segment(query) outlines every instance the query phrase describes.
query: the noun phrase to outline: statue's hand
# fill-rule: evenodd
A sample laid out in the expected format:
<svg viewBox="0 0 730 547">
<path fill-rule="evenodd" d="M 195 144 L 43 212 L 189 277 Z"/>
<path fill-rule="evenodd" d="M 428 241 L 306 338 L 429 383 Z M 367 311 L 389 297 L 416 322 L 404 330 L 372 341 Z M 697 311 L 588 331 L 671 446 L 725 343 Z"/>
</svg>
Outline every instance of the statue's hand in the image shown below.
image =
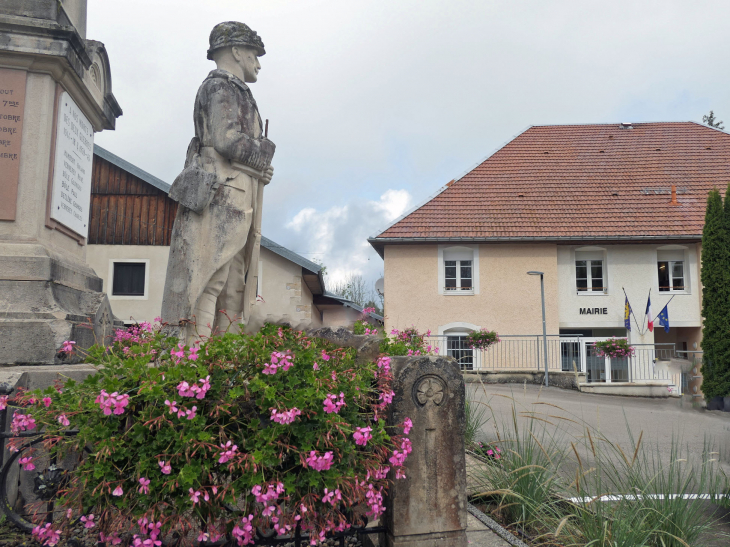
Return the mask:
<svg viewBox="0 0 730 547">
<path fill-rule="evenodd" d="M 266 170 L 265 170 L 262 178 L 261 181 L 264 185 L 268 185 L 271 180 L 273 176 L 274 169 L 273 166 L 268 166 Z"/>
</svg>

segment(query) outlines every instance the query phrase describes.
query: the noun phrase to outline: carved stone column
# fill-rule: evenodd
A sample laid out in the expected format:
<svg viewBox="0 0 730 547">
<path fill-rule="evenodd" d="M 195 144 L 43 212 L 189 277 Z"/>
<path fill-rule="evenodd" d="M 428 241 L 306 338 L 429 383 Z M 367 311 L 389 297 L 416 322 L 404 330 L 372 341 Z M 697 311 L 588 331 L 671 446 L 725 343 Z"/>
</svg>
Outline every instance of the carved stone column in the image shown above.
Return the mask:
<svg viewBox="0 0 730 547">
<path fill-rule="evenodd" d="M 391 360 L 394 379 L 394 398 L 388 417 L 389 425 L 400 424 L 407 417 L 413 421 L 413 427 L 409 435 L 413 449 L 405 464 L 406 478 L 394 481 L 386 501 L 385 522 L 388 528 L 384 543 L 389 547 L 466 547 L 467 507 L 464 441 L 465 419 L 465 389 L 462 375 L 454 359 L 442 357 L 398 357 Z"/>
</svg>

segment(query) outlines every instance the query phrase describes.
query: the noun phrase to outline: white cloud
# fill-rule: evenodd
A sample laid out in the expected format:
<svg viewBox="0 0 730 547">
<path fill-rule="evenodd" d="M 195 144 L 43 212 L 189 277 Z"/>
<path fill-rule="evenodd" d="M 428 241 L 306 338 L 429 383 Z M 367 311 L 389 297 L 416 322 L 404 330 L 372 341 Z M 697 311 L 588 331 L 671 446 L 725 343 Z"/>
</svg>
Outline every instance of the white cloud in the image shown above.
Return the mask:
<svg viewBox="0 0 730 547">
<path fill-rule="evenodd" d="M 370 284 L 382 274 L 382 261 L 369 244 L 367 238 L 395 220 L 408 210 L 412 202 L 412 196 L 405 190 L 388 189 L 376 200 L 367 200 L 353 199 L 347 204 L 318 210 L 312 207 L 305 207 L 298 212 L 284 225 L 283 230 L 267 234 L 281 244 L 311 260 L 321 261 L 327 266 L 328 280 L 331 284 L 340 280 L 350 273 L 362 274 Z"/>
</svg>

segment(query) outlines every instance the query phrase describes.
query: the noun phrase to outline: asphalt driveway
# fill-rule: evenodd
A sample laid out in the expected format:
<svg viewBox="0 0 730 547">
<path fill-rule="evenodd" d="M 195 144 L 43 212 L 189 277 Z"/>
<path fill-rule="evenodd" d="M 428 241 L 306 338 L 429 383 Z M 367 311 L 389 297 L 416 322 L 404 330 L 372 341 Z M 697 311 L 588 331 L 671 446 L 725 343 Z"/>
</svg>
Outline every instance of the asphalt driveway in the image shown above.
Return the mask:
<svg viewBox="0 0 730 547">
<path fill-rule="evenodd" d="M 545 427 L 563 430 L 568 435 L 581 439 L 585 434 L 585 424 L 597 429 L 607 438 L 623 447 L 630 447 L 629 428 L 636 439 L 643 430 L 643 442 L 657 447 L 663 456 L 668 458 L 673 436 L 678 439 L 694 453 L 701 453 L 705 442 L 709 441 L 719 453 L 719 459 L 730 473 L 730 413 L 700 410 L 680 399 L 655 399 L 588 394 L 553 387 L 547 388 L 531 385 L 507 384 L 479 384 L 469 383 L 467 387 L 467 396 L 488 405 L 495 417 L 482 427 L 482 432 L 485 440 L 496 440 L 495 423 L 511 422 L 513 405 L 516 409 L 520 420 L 527 421 L 526 412 L 537 412 L 544 420 Z"/>
</svg>

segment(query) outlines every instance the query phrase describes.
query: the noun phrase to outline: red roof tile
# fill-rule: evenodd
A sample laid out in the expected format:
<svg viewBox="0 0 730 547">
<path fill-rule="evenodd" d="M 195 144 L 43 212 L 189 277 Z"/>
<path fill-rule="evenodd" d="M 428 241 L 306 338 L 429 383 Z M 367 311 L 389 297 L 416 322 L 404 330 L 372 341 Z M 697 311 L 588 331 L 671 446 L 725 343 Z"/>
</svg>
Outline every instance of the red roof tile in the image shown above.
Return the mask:
<svg viewBox="0 0 730 547">
<path fill-rule="evenodd" d="M 620 124 L 545 126 L 531 127 L 423 205 L 370 241 L 379 248 L 379 239 L 402 238 L 430 239 L 461 238 L 489 239 L 538 238 L 556 239 L 697 238 L 701 237 L 707 194 L 714 187 L 723 193 L 730 180 L 730 135 L 693 122 L 634 124 L 631 129 L 620 128 Z M 677 187 L 679 206 L 670 205 L 672 184 Z"/>
</svg>

